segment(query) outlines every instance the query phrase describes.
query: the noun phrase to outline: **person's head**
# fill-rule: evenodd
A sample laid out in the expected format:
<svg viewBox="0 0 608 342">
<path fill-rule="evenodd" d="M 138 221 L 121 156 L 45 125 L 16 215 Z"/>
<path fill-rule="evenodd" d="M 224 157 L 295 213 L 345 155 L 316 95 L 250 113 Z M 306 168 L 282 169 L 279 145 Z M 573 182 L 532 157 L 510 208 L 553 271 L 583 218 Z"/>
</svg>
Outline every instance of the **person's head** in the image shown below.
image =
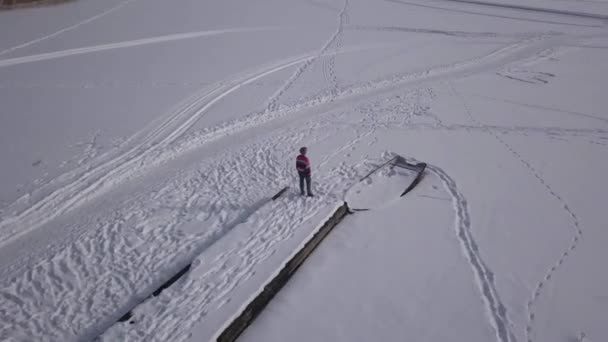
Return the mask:
<svg viewBox="0 0 608 342">
<path fill-rule="evenodd" d="M 300 154 L 305 155 L 307 152 L 307 147 L 301 147 L 299 150 Z"/>
</svg>

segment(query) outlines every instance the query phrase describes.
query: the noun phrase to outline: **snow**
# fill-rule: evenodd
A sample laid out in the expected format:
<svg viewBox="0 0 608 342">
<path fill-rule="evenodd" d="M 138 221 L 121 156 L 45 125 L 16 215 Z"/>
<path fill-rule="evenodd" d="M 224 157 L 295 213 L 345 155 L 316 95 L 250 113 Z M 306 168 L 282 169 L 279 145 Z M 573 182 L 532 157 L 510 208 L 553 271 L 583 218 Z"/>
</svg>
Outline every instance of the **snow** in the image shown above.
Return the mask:
<svg viewBox="0 0 608 342">
<path fill-rule="evenodd" d="M 410 337 L 426 341 L 489 341 L 494 339 L 490 325 L 478 323 L 486 321 L 484 308 L 470 276 L 470 269 L 463 263 L 460 249 L 453 232 L 448 229 L 428 229 L 427 224 L 433 223 L 440 227 L 452 227 L 454 218 L 450 200 L 432 198 L 423 196 L 447 196 L 441 189 L 435 191 L 429 181 L 416 192 L 420 195 L 407 197 L 392 205 L 349 217 L 335 229 L 316 253 L 312 256 L 255 323 L 243 334 L 242 341 L 282 341 L 286 340 L 345 341 L 393 340 Z M 428 321 L 443 325 L 439 330 L 435 324 L 421 324 Z M 379 225 L 378 217 L 384 218 Z"/>
<path fill-rule="evenodd" d="M 239 341 L 367 341 L 371 340 L 470 341 L 602 341 L 608 339 L 608 286 L 604 195 L 608 190 L 608 99 L 604 94 L 608 84 L 608 1 L 532 0 L 449 1 L 279 0 L 243 1 L 78 0 L 59 5 L 0 12 L 0 340 L 5 341 L 190 341 L 213 340 L 342 202 L 358 190 L 372 210 L 350 215 L 335 228 Z M 358 180 L 395 154 L 429 164 L 419 185 L 404 197 L 398 197 L 408 179 L 380 173 L 368 184 Z M 299 197 L 293 160 L 300 146 L 308 146 L 313 168 L 314 199 Z M 191 270 L 155 298 L 149 295 L 187 264 Z M 286 185 L 291 187 L 275 202 L 270 198 Z M 133 314 L 127 322 L 117 322 L 127 311 Z"/>
</svg>

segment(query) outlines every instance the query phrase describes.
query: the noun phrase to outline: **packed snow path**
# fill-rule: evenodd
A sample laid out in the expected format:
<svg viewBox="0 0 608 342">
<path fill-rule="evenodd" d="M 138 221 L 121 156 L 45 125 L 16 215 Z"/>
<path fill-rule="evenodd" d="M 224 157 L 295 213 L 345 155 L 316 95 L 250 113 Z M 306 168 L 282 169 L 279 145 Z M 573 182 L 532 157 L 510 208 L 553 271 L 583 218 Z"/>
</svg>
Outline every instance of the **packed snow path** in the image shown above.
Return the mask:
<svg viewBox="0 0 608 342">
<path fill-rule="evenodd" d="M 113 1 L 103 6 L 83 0 L 61 6 L 0 13 L 0 32 L 23 32 L 0 41 L 1 158 L 6 161 L 0 181 L 0 338 L 4 340 L 113 340 L 207 340 L 264 282 L 265 278 L 342 199 L 347 189 L 389 150 L 427 162 L 458 208 L 455 241 L 470 264 L 472 304 L 487 311 L 487 322 L 468 323 L 471 329 L 493 329 L 497 341 L 543 341 L 585 335 L 595 340 L 607 335 L 602 313 L 608 279 L 600 270 L 607 238 L 601 227 L 606 218 L 600 204 L 606 189 L 608 132 L 607 101 L 601 90 L 608 86 L 605 62 L 608 41 L 602 4 L 577 2 L 575 9 L 545 2 L 527 8 L 519 2 L 490 6 L 470 1 L 282 1 L 167 4 L 161 1 Z M 309 145 L 314 171 L 315 199 L 296 197 L 293 158 L 299 146 Z M 136 306 L 185 264 L 193 262 L 189 274 L 158 296 Z M 420 221 L 426 230 L 453 229 L 449 223 Z M 275 203 L 268 197 L 287 184 L 293 187 Z M 118 318 L 135 307 L 131 321 L 114 325 Z"/>
</svg>

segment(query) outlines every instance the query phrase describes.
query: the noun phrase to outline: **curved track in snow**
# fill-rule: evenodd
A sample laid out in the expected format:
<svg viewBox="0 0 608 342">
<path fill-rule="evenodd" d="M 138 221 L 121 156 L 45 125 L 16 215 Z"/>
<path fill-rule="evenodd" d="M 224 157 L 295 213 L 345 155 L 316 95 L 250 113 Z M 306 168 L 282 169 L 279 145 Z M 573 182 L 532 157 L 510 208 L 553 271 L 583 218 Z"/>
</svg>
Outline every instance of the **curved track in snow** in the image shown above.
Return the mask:
<svg viewBox="0 0 608 342">
<path fill-rule="evenodd" d="M 526 304 L 527 314 L 527 319 L 525 332 L 526 342 L 533 342 L 533 332 L 535 316 L 535 305 L 542 293 L 543 288 L 552 278 L 554 274 L 558 269 L 566 260 L 571 252 L 575 250 L 583 234 L 578 217 L 570 208 L 568 204 L 549 184 L 531 164 L 526 160 L 509 144 L 497 134 L 489 129 L 487 132 L 490 134 L 508 150 L 530 173 L 546 190 L 551 197 L 558 201 L 569 218 L 571 227 L 574 233 L 569 246 L 560 256 L 556 262 L 549 268 L 543 277 L 536 285 L 531 297 Z M 467 114 L 471 121 L 479 125 L 479 121 L 473 117 L 470 109 L 462 96 L 461 96 L 450 82 L 450 85 L 456 96 L 460 98 Z"/>
<path fill-rule="evenodd" d="M 61 176 L 47 184 L 48 190 L 42 187 L 42 196 L 26 208 L 22 208 L 16 203 L 12 209 L 6 211 L 16 213 L 4 216 L 0 222 L 0 246 L 5 244 L 36 229 L 57 217 L 83 204 L 87 201 L 104 193 L 124 180 L 142 173 L 145 169 L 176 157 L 174 149 L 176 141 L 181 137 L 214 105 L 240 88 L 279 71 L 310 62 L 319 57 L 318 52 L 285 59 L 270 65 L 265 65 L 204 88 L 181 103 L 162 121 L 158 120 L 125 142 L 122 150 L 115 154 L 107 153 L 73 171 Z M 233 133 L 235 128 L 239 131 L 255 126 L 264 121 L 257 114 L 249 117 L 245 122 L 230 122 L 226 127 L 216 127 L 204 132 L 204 140 L 189 147 L 190 149 Z M 381 47 L 376 45 L 343 49 L 332 54 L 346 53 Z M 288 81 L 282 88 L 288 88 L 292 81 Z M 274 114 L 268 116 L 272 118 Z"/>
<path fill-rule="evenodd" d="M 22 210 L 14 209 L 10 211 L 18 214 L 4 218 L 0 223 L 0 246 L 37 228 L 56 217 L 103 193 L 120 182 L 141 172 L 147 157 L 154 157 L 154 164 L 174 158 L 176 154 L 169 149 L 201 116 L 215 104 L 241 87 L 273 73 L 300 64 L 306 65 L 318 58 L 319 53 L 284 60 L 252 71 L 206 88 L 194 95 L 176 108 L 168 118 L 142 137 L 136 135 L 133 139 L 137 142 L 128 141 L 132 146 L 115 156 L 102 155 L 96 165 L 89 165 L 72 180 L 47 194 L 33 204 Z M 526 39 L 499 49 L 485 55 L 461 62 L 438 66 L 422 72 L 391 77 L 362 85 L 342 89 L 334 96 L 322 96 L 291 107 L 273 111 L 266 110 L 265 115 L 255 115 L 227 123 L 222 127 L 216 127 L 202 132 L 202 136 L 193 137 L 194 143 L 183 142 L 188 150 L 227 135 L 253 127 L 285 115 L 305 109 L 331 103 L 336 100 L 351 101 L 355 98 L 369 96 L 407 84 L 418 85 L 451 77 L 457 77 L 497 67 L 534 53 L 559 37 L 536 38 Z M 270 100 L 269 104 L 275 103 L 279 96 L 297 79 L 296 75 L 302 72 L 297 71 Z M 158 157 L 167 151 L 171 154 L 163 159 Z M 328 42 L 322 51 L 328 47 Z"/>
<path fill-rule="evenodd" d="M 292 147 L 304 143 L 322 144 L 343 129 L 346 115 L 337 110 L 397 89 L 422 86 L 495 69 L 563 42 L 564 38 L 554 35 L 528 37 L 481 56 L 350 86 L 338 87 L 334 55 L 360 50 L 367 47 L 341 48 L 343 31 L 348 20 L 348 4 L 346 0 L 336 20 L 338 27 L 320 49 L 309 54 L 292 57 L 236 75 L 198 91 L 179 105 L 164 120 L 158 120 L 126 142 L 118 152 L 100 156 L 70 176 L 64 175 L 30 206 L 0 222 L 0 246 L 5 246 L 114 188 L 128 179 L 142 174 L 152 167 L 180 157 L 191 151 L 224 143 L 221 154 L 208 158 L 120 204 L 96 214 L 87 222 L 74 222 L 67 229 L 74 233 L 70 239 L 52 242 L 52 246 L 27 260 L 17 260 L 1 271 L 5 280 L 0 286 L 0 321 L 9 323 L 0 329 L 0 339 L 15 337 L 17 327 L 30 335 L 15 338 L 40 339 L 47 337 L 58 340 L 95 337 L 109 327 L 123 313 L 137 303 L 186 260 L 190 260 L 237 228 L 250 227 L 249 235 L 211 260 L 199 259 L 193 267 L 202 273 L 200 279 L 186 279 L 176 285 L 175 293 L 189 294 L 184 297 L 163 296 L 146 304 L 146 309 L 136 314 L 137 323 L 125 333 L 140 338 L 155 336 L 159 339 L 184 340 L 188 334 L 178 330 L 190 327 L 233 300 L 231 291 L 255 274 L 256 267 L 274 253 L 278 244 L 292 236 L 293 230 L 338 198 L 348 179 L 357 179 L 357 170 L 344 165 L 331 165 L 332 157 L 347 152 L 382 127 L 377 113 L 366 114 L 350 140 L 326 153 L 319 166 L 318 197 L 309 202 L 291 197 L 290 201 L 266 202 L 267 194 L 293 180 L 290 171 Z M 496 290 L 492 270 L 486 265 L 471 233 L 471 222 L 466 200 L 453 179 L 437 167 L 431 167 L 451 195 L 457 215 L 455 225 L 464 255 L 469 261 L 499 342 L 514 341 L 507 312 Z M 217 103 L 231 96 L 242 87 L 279 71 L 290 68 L 296 69 L 269 99 L 265 110 L 194 132 L 190 129 Z M 318 59 L 329 56 L 328 82 L 334 91 L 288 105 L 280 105 L 280 99 Z M 45 54 L 50 58 L 194 37 L 198 33 L 173 35 Z M 535 131 L 544 134 L 545 130 L 536 128 L 447 125 L 435 116 L 432 129 Z M 171 305 L 181 307 L 188 316 L 178 316 L 167 308 Z M 408 127 L 413 114 L 407 113 L 398 128 Z M 310 113 L 324 119 L 308 123 Z M 450 31 L 419 32 L 462 35 Z M 256 137 L 255 133 L 265 129 L 266 137 Z M 398 118 L 392 113 L 386 125 Z M 312 131 L 321 133 L 313 137 L 307 136 Z M 488 34 L 482 33 L 476 37 L 487 38 Z M 66 320 L 75 324 L 66 327 Z M 234 142 L 225 143 L 228 137 Z"/>
<path fill-rule="evenodd" d="M 338 15 L 338 26 L 336 30 L 326 43 L 321 48 L 315 56 L 304 63 L 299 67 L 295 71 L 287 80 L 270 98 L 267 102 L 267 112 L 276 111 L 279 109 L 279 101 L 282 95 L 290 89 L 290 88 L 311 65 L 324 55 L 328 55 L 327 51 L 341 36 L 343 31 L 345 19 L 348 7 L 348 0 L 344 0 L 343 6 Z M 331 59 L 335 54 L 329 54 Z"/>
<path fill-rule="evenodd" d="M 125 0 L 110 8 L 98 14 L 83 20 L 47 35 L 40 37 L 0 51 L 0 56 L 13 52 L 16 50 L 24 48 L 38 43 L 58 36 L 64 33 L 75 29 L 81 26 L 88 24 L 116 11 L 138 0 Z"/>
<path fill-rule="evenodd" d="M 239 88 L 275 72 L 285 69 L 309 60 L 312 57 L 306 56 L 281 62 L 252 72 L 244 76 L 240 76 L 223 84 L 218 84 L 205 89 L 188 100 L 180 106 L 163 122 L 150 132 L 134 146 L 117 156 L 104 161 L 92 168 L 88 168 L 73 181 L 52 192 L 34 204 L 13 217 L 4 218 L 0 225 L 2 232 L 0 239 L 0 245 L 4 244 L 11 240 L 23 235 L 71 209 L 103 191 L 109 184 L 118 182 L 122 178 L 130 176 L 137 168 L 141 161 L 151 153 L 164 149 L 186 132 L 210 107 Z"/>
<path fill-rule="evenodd" d="M 455 227 L 457 235 L 461 243 L 463 252 L 472 268 L 473 272 L 484 302 L 491 322 L 496 332 L 498 341 L 503 342 L 512 342 L 516 341 L 515 336 L 511 330 L 511 323 L 509 320 L 506 307 L 501 300 L 496 287 L 494 273 L 484 261 L 478 246 L 471 232 L 472 223 L 466 198 L 458 188 L 455 180 L 439 167 L 432 165 L 427 165 L 427 169 L 436 175 L 442 182 L 447 192 L 450 194 L 456 214 Z"/>
</svg>

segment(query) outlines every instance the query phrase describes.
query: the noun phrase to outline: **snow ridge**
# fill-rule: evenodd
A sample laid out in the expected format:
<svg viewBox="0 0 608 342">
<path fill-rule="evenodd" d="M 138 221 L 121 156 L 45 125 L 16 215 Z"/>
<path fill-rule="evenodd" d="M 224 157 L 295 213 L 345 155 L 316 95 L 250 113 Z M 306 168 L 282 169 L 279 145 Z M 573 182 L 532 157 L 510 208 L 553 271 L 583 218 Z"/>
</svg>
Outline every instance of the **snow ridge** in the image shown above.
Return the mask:
<svg viewBox="0 0 608 342">
<path fill-rule="evenodd" d="M 505 141 L 493 131 L 487 130 L 495 138 L 522 163 L 547 191 L 551 196 L 561 203 L 565 212 L 571 221 L 571 227 L 575 233 L 568 248 L 561 254 L 558 260 L 554 263 L 537 284 L 531 297 L 528 301 L 526 305 L 528 313 L 525 333 L 527 342 L 533 342 L 532 334 L 535 317 L 535 310 L 534 306 L 541 294 L 544 286 L 550 281 L 557 270 L 565 261 L 571 252 L 575 250 L 583 234 L 577 215 L 572 211 L 567 203 L 544 179 L 535 168 L 516 151 Z M 461 100 L 469 117 L 476 124 L 480 124 L 473 116 L 468 106 L 462 97 L 458 93 L 451 82 L 449 83 L 453 91 Z"/>
<path fill-rule="evenodd" d="M 428 170 L 437 175 L 452 198 L 454 208 L 456 215 L 455 229 L 460 240 L 463 251 L 469 262 L 472 268 L 484 302 L 497 336 L 498 342 L 513 342 L 517 340 L 514 335 L 510 330 L 511 324 L 508 318 L 507 311 L 498 294 L 495 284 L 495 279 L 494 274 L 483 260 L 477 244 L 472 235 L 471 230 L 472 225 L 466 198 L 459 190 L 454 179 L 439 167 L 432 165 L 426 165 Z"/>
</svg>

